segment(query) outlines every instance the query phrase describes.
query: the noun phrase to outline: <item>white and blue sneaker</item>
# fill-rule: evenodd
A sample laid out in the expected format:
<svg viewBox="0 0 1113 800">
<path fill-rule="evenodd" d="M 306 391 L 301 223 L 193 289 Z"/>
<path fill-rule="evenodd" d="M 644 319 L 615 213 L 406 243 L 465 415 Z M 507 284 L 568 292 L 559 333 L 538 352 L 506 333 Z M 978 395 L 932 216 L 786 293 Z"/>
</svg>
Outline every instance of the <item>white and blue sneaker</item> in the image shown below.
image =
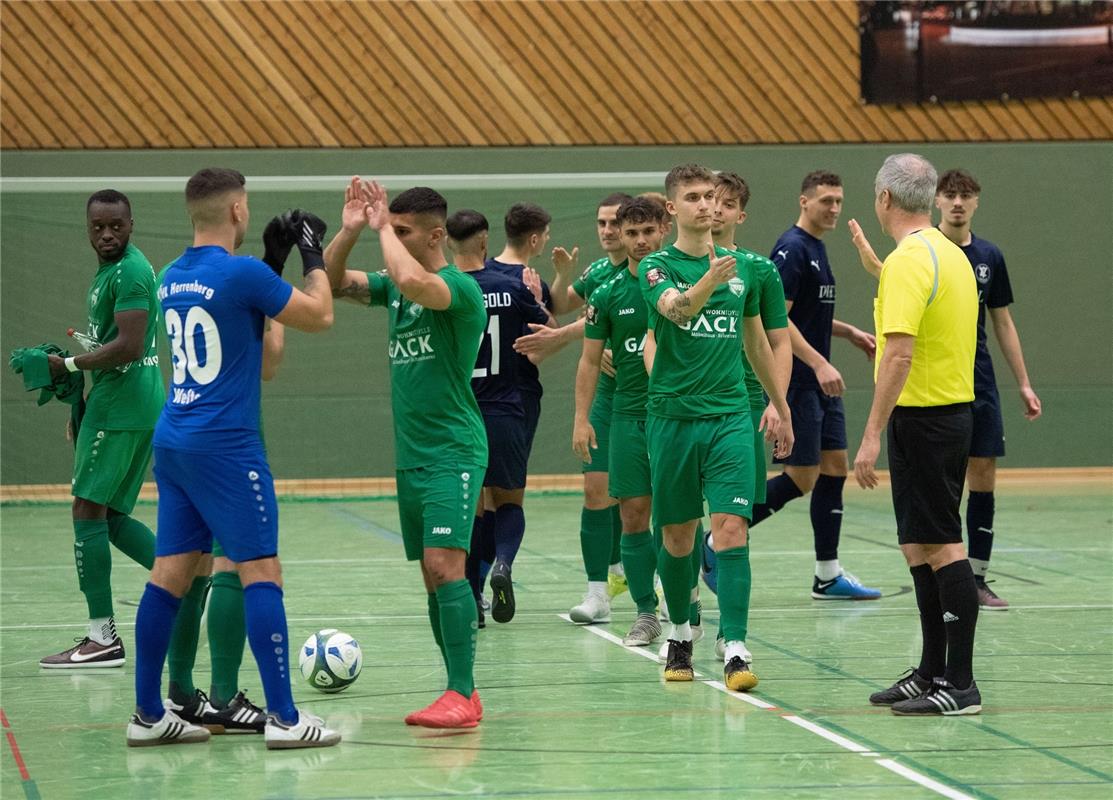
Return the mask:
<svg viewBox="0 0 1113 800">
<path fill-rule="evenodd" d="M 822 600 L 873 600 L 881 597 L 881 590 L 863 586 L 859 580 L 851 574 L 844 572 L 832 580 L 822 581 L 817 577 L 814 578 L 811 595 L 813 599 Z"/>
<path fill-rule="evenodd" d="M 704 582 L 712 593 L 717 594 L 717 557 L 710 543 L 711 535 L 709 531 L 703 538 L 702 545 L 702 557 L 701 572 Z"/>
</svg>

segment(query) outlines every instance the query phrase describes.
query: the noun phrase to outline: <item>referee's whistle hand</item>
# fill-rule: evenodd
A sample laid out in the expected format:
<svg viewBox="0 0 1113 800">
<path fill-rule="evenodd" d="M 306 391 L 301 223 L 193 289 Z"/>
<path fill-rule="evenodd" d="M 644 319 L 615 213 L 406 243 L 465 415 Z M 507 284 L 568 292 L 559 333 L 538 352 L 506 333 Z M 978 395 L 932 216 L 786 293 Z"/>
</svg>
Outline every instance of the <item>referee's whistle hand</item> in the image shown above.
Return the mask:
<svg viewBox="0 0 1113 800">
<path fill-rule="evenodd" d="M 864 489 L 871 489 L 876 488 L 879 482 L 875 469 L 875 465 L 880 454 L 880 443 L 879 438 L 869 437 L 864 437 L 854 461 L 854 471 L 856 480 L 859 486 Z"/>
</svg>

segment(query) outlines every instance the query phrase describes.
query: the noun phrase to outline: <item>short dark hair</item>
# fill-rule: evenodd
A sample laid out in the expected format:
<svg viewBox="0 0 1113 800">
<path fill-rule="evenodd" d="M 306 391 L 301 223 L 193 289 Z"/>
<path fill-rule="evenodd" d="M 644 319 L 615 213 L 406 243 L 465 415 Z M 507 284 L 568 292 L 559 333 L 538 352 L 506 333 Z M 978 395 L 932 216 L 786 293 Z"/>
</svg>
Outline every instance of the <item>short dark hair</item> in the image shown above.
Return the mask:
<svg viewBox="0 0 1113 800">
<path fill-rule="evenodd" d="M 842 187 L 842 182 L 841 178 L 838 174 L 824 170 L 815 170 L 807 174 L 804 178 L 801 185 L 801 194 L 807 194 L 820 185 L 825 185 L 833 187 Z"/>
<path fill-rule="evenodd" d="M 245 185 L 245 179 L 242 173 L 232 169 L 224 168 L 205 168 L 195 173 L 187 183 L 185 191 L 185 198 L 188 205 L 201 201 L 235 190 L 242 190 Z"/>
<path fill-rule="evenodd" d="M 626 200 L 632 199 L 630 195 L 624 192 L 614 192 L 605 197 L 597 204 L 597 210 L 602 207 L 619 206 L 623 204 Z"/>
<path fill-rule="evenodd" d="M 430 187 L 414 187 L 404 191 L 395 197 L 389 204 L 389 211 L 394 214 L 430 215 L 436 217 L 443 224 L 447 215 L 447 201 L 440 193 Z"/>
<path fill-rule="evenodd" d="M 131 213 L 131 206 L 128 197 L 119 191 L 112 189 L 104 189 L 94 193 L 88 198 L 86 208 L 88 213 L 89 208 L 95 203 L 110 204 L 122 204 L 127 207 L 129 216 Z"/>
<path fill-rule="evenodd" d="M 621 227 L 627 223 L 640 224 L 652 222 L 659 225 L 665 221 L 667 215 L 663 207 L 653 199 L 642 197 L 628 199 L 619 206 L 616 216 L 616 222 Z"/>
<path fill-rule="evenodd" d="M 489 231 L 489 223 L 485 216 L 479 212 L 471 209 L 461 209 L 452 214 L 447 220 L 445 227 L 449 238 L 458 241 L 466 241 L 481 232 Z"/>
<path fill-rule="evenodd" d="M 713 182 L 713 173 L 704 166 L 693 163 L 689 163 L 673 167 L 665 177 L 665 193 L 669 199 L 673 199 L 677 187 L 683 184 L 701 181 Z"/>
<path fill-rule="evenodd" d="M 543 232 L 550 225 L 552 217 L 548 212 L 538 205 L 533 203 L 516 203 L 509 208 L 504 219 L 504 229 L 508 243 L 517 246 L 522 244 L 530 235 Z"/>
<path fill-rule="evenodd" d="M 747 183 L 739 174 L 729 171 L 721 171 L 715 174 L 715 182 L 716 190 L 737 198 L 739 202 L 740 209 L 745 209 L 751 197 L 751 193 Z"/>
<path fill-rule="evenodd" d="M 976 195 L 980 194 L 981 186 L 971 173 L 963 169 L 949 169 L 938 178 L 936 193 L 951 193 L 960 194 L 967 193 Z"/>
</svg>

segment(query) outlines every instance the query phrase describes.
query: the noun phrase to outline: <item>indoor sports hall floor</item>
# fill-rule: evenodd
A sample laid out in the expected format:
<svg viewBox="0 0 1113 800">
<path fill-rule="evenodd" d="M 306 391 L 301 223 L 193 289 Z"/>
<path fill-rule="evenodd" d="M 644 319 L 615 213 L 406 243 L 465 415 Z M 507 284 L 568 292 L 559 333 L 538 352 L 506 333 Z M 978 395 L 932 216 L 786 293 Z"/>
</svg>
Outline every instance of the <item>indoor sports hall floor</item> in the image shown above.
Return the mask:
<svg viewBox="0 0 1113 800">
<path fill-rule="evenodd" d="M 258 736 L 216 736 L 207 744 L 133 750 L 124 746 L 124 726 L 133 706 L 132 669 L 42 672 L 36 661 L 82 633 L 84 608 L 73 571 L 68 507 L 63 504 L 3 507 L 0 625 L 3 746 L 0 791 L 4 798 L 426 798 L 455 796 L 505 798 L 927 798 L 1109 798 L 1113 791 L 1113 554 L 1109 482 L 1030 484 L 1002 490 L 998 498 L 995 589 L 1014 604 L 1009 610 L 980 615 L 975 669 L 986 707 L 981 717 L 905 719 L 868 705 L 865 698 L 917 661 L 919 636 L 914 600 L 893 536 L 889 493 L 848 491 L 842 550 L 843 565 L 886 592 L 881 602 L 825 605 L 809 599 L 811 559 L 807 506 L 797 503 L 757 529 L 752 556 L 755 578 L 749 642 L 761 684 L 749 697 L 723 692 L 710 638 L 695 647 L 701 682 L 664 685 L 657 662 L 617 643 L 634 616 L 628 594 L 617 599 L 612 625 L 578 628 L 560 618 L 580 597 L 583 580 L 578 551 L 579 498 L 571 493 L 527 497 L 528 532 L 515 572 L 519 611 L 512 623 L 480 631 L 476 674 L 487 717 L 475 731 L 439 732 L 405 727 L 404 714 L 431 701 L 442 687 L 443 669 L 432 641 L 416 568 L 402 559 L 395 504 L 390 500 L 292 501 L 282 503 L 282 546 L 291 641 L 299 642 L 318 628 L 341 627 L 362 642 L 365 661 L 361 678 L 342 695 L 324 695 L 296 680 L 295 699 L 339 727 L 346 738 L 334 749 L 267 753 Z M 118 558 L 113 573 L 118 615 L 126 645 L 132 647 L 134 612 L 145 577 L 141 569 Z M 263 701 L 249 653 L 241 679 L 253 700 Z M 202 643 L 196 684 L 208 687 L 208 651 Z M 716 600 L 705 591 L 706 626 L 714 630 Z M 153 524 L 155 507 L 144 503 L 136 514 Z"/>
</svg>

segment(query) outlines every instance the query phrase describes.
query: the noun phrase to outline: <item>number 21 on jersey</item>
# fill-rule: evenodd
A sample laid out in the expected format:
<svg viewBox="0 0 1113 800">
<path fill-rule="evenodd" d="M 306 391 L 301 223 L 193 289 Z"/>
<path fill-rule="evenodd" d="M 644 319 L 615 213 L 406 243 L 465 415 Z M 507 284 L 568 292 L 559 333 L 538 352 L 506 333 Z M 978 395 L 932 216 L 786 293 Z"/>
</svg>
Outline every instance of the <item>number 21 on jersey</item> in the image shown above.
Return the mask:
<svg viewBox="0 0 1113 800">
<path fill-rule="evenodd" d="M 476 367 L 472 374 L 472 379 L 485 378 L 489 375 L 498 375 L 500 370 L 500 331 L 498 314 L 490 315 L 489 323 L 483 337 L 489 336 L 491 341 L 489 367 Z M 480 348 L 482 352 L 482 341 Z"/>
</svg>

